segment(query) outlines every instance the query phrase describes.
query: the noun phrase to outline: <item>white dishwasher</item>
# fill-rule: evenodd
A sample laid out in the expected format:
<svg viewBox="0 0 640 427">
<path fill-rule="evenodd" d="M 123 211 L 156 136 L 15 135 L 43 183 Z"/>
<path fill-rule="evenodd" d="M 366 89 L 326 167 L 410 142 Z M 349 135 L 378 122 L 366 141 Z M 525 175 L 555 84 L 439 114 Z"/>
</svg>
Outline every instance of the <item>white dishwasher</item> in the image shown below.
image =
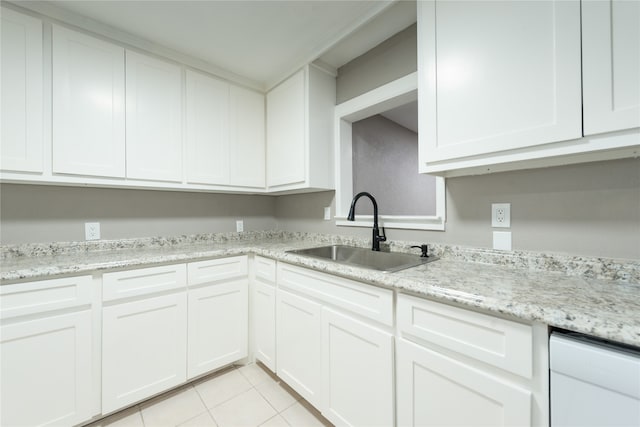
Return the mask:
<svg viewBox="0 0 640 427">
<path fill-rule="evenodd" d="M 550 377 L 551 427 L 628 426 L 640 427 L 640 351 L 629 348 L 616 346 L 578 334 L 567 334 L 554 332 L 550 339 Z"/>
</svg>

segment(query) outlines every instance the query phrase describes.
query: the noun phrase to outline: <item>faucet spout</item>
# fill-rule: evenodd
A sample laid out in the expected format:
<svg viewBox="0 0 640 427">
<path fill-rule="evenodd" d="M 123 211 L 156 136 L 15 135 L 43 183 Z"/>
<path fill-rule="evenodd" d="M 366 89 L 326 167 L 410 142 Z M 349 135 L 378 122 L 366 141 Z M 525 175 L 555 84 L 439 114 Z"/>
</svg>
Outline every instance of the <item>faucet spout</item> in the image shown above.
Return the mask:
<svg viewBox="0 0 640 427">
<path fill-rule="evenodd" d="M 360 192 L 353 198 L 347 218 L 348 221 L 355 221 L 355 207 L 357 202 L 360 198 L 364 196 L 369 198 L 373 205 L 374 212 L 373 217 L 372 244 L 372 251 L 380 251 L 380 241 L 386 241 L 386 235 L 384 231 L 384 226 L 382 229 L 382 236 L 379 232 L 378 221 L 378 208 L 377 203 L 375 199 L 370 193 L 366 192 Z"/>
</svg>

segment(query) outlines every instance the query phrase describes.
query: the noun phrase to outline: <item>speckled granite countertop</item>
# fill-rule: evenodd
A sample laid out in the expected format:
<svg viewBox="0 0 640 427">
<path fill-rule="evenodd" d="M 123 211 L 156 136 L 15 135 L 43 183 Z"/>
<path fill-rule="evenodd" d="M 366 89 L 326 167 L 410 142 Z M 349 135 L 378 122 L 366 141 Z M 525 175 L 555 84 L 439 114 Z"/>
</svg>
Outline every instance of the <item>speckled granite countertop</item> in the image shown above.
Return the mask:
<svg viewBox="0 0 640 427">
<path fill-rule="evenodd" d="M 504 252 L 433 244 L 433 252 L 442 258 L 438 261 L 393 273 L 385 273 L 353 267 L 287 253 L 288 250 L 335 243 L 366 246 L 367 242 L 360 239 L 298 233 L 258 232 L 254 233 L 189 236 L 167 239 L 162 238 L 83 243 L 9 246 L 2 246 L 0 276 L 3 284 L 50 278 L 61 275 L 81 274 L 164 263 L 185 262 L 202 259 L 252 253 L 381 286 L 388 287 L 437 300 L 457 303 L 480 310 L 508 315 L 527 321 L 534 321 L 640 347 L 640 262 L 539 254 L 523 252 Z M 396 242 L 391 244 L 391 250 L 406 251 L 413 242 Z"/>
</svg>

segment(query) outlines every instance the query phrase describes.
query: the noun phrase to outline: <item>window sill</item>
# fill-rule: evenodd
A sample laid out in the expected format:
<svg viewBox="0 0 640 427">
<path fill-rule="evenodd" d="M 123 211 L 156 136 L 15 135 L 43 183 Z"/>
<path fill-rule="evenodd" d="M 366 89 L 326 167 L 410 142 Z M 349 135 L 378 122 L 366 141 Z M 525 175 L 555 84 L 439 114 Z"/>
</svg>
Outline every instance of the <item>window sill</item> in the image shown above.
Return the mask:
<svg viewBox="0 0 640 427">
<path fill-rule="evenodd" d="M 445 231 L 445 222 L 443 218 L 436 216 L 405 216 L 379 215 L 379 226 L 391 229 L 431 230 L 436 231 Z M 336 226 L 365 227 L 371 228 L 373 225 L 373 215 L 356 215 L 355 221 L 348 221 L 346 216 L 335 216 Z"/>
</svg>

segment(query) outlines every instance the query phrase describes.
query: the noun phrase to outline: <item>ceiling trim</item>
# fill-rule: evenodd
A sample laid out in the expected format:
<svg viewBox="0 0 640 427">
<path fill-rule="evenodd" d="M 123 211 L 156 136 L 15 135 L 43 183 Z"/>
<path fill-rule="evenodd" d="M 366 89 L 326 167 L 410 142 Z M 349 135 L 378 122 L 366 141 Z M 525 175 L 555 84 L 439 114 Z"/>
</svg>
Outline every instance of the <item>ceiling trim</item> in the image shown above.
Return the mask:
<svg viewBox="0 0 640 427">
<path fill-rule="evenodd" d="M 318 46 L 308 55 L 299 57 L 297 61 L 294 61 L 295 66 L 290 70 L 278 78 L 267 82 L 266 90 L 269 91 L 291 75 L 306 65 L 315 61 L 339 42 L 345 38 L 352 34 L 365 24 L 369 22 L 399 0 L 385 0 L 376 2 L 376 7 L 372 9 L 367 13 L 363 15 L 354 23 L 344 30 L 336 33 L 329 39 L 320 46 Z"/>
</svg>

